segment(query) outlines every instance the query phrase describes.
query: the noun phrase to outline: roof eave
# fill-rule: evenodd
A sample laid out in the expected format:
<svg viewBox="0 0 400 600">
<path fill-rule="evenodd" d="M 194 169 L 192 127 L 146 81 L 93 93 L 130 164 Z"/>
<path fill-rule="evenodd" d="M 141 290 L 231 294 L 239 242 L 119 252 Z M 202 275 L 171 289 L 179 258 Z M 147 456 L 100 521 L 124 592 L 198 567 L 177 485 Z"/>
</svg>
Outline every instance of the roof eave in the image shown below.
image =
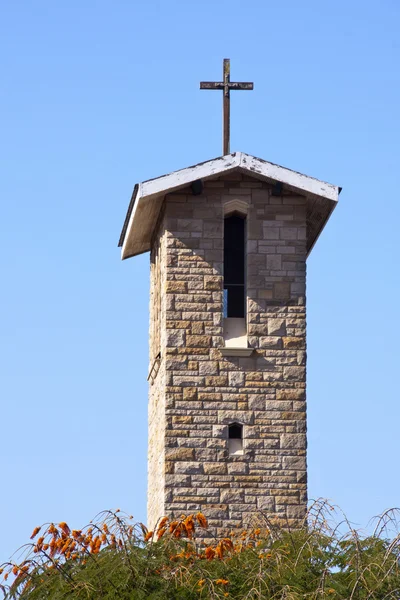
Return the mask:
<svg viewBox="0 0 400 600">
<path fill-rule="evenodd" d="M 146 238 L 147 232 L 157 220 L 158 215 L 164 196 L 185 187 L 198 179 L 204 180 L 231 172 L 236 169 L 263 180 L 272 182 L 281 181 L 288 189 L 311 198 L 318 198 L 330 204 L 330 209 L 310 247 L 309 254 L 336 205 L 341 188 L 244 153 L 238 152 L 211 160 L 153 179 L 135 185 L 118 245 L 122 247 L 121 256 L 123 260 L 150 250 L 151 238 L 151 232 Z M 132 238 L 133 230 L 144 232 L 145 236 L 136 243 Z M 135 215 L 137 222 L 135 228 Z"/>
</svg>

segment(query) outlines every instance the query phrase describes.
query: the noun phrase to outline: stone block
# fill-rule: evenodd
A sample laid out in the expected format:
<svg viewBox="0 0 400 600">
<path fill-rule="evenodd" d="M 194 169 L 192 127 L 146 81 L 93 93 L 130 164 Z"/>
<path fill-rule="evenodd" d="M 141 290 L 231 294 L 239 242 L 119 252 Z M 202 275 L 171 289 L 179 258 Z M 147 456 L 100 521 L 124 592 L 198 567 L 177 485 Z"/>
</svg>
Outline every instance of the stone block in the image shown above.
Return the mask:
<svg viewBox="0 0 400 600">
<path fill-rule="evenodd" d="M 183 396 L 184 400 L 196 400 L 197 398 L 197 391 L 196 387 L 185 387 L 183 390 Z"/>
<path fill-rule="evenodd" d="M 200 392 L 198 393 L 199 400 L 206 401 L 220 402 L 222 399 L 222 394 L 220 393 Z"/>
<path fill-rule="evenodd" d="M 172 416 L 172 423 L 177 424 L 192 424 L 193 422 L 193 416 L 185 415 L 174 415 L 176 416 Z"/>
<path fill-rule="evenodd" d="M 187 291 L 187 283 L 184 281 L 167 281 L 166 284 L 166 292 L 169 293 L 186 293 Z"/>
<path fill-rule="evenodd" d="M 191 347 L 207 347 L 211 346 L 211 336 L 201 335 L 187 335 L 186 342 L 186 346 Z"/>
<path fill-rule="evenodd" d="M 223 227 L 222 218 L 214 221 L 203 220 L 203 237 L 207 239 L 208 238 L 218 238 L 222 237 L 223 233 Z"/>
<path fill-rule="evenodd" d="M 276 391 L 276 399 L 279 400 L 292 401 L 292 400 L 296 401 L 305 399 L 305 390 L 303 389 L 281 389 Z"/>
<path fill-rule="evenodd" d="M 305 420 L 306 417 L 304 412 L 284 411 L 286 412 L 282 412 L 282 419 L 285 420 L 292 421 Z"/>
<path fill-rule="evenodd" d="M 283 372 L 283 379 L 286 381 L 304 381 L 305 379 L 305 367 L 297 366 L 295 367 L 284 367 Z"/>
<path fill-rule="evenodd" d="M 286 323 L 284 319 L 274 318 L 269 318 L 268 321 L 268 335 L 281 336 L 285 335 L 286 333 Z"/>
<path fill-rule="evenodd" d="M 239 387 L 243 386 L 244 382 L 244 373 L 238 371 L 228 372 L 228 382 L 230 387 Z"/>
<path fill-rule="evenodd" d="M 268 336 L 264 337 L 260 337 L 259 344 L 261 349 L 262 348 L 281 348 L 282 346 L 282 341 L 281 337 L 277 336 Z"/>
<path fill-rule="evenodd" d="M 178 474 L 201 474 L 204 472 L 203 468 L 203 464 L 199 462 L 183 462 L 176 461 L 174 464 L 174 472 Z"/>
<path fill-rule="evenodd" d="M 282 449 L 306 449 L 307 444 L 306 443 L 306 438 L 305 434 L 301 433 L 293 433 L 289 434 L 285 434 L 281 435 L 280 440 L 280 444 Z"/>
<path fill-rule="evenodd" d="M 265 410 L 266 406 L 266 404 L 265 395 L 249 395 L 248 404 L 250 410 Z"/>
<path fill-rule="evenodd" d="M 265 322 L 265 324 L 250 324 L 248 327 L 248 335 L 253 336 L 267 336 L 268 334 L 268 326 Z"/>
<path fill-rule="evenodd" d="M 264 441 L 260 439 L 251 439 L 251 438 L 246 440 L 246 449 L 257 449 L 264 448 Z"/>
<path fill-rule="evenodd" d="M 248 240 L 247 243 L 247 254 L 253 253 L 257 253 L 258 248 L 258 244 L 257 240 Z"/>
<path fill-rule="evenodd" d="M 297 239 L 300 240 L 305 241 L 307 237 L 307 232 L 306 227 L 298 227 L 297 230 L 298 230 L 297 235 Z"/>
<path fill-rule="evenodd" d="M 305 470 L 306 468 L 306 458 L 303 456 L 284 456 L 283 459 L 283 465 L 285 469 L 294 470 Z"/>
<path fill-rule="evenodd" d="M 200 219 L 179 219 L 178 217 L 177 222 L 177 227 L 180 232 L 188 231 L 193 232 L 202 232 L 203 228 L 203 221 Z"/>
<path fill-rule="evenodd" d="M 168 358 L 166 361 L 166 369 L 170 371 L 172 370 L 179 371 L 186 370 L 187 366 L 187 357 L 185 356 L 175 356 L 172 358 Z"/>
<path fill-rule="evenodd" d="M 206 444 L 207 448 L 214 448 L 218 450 L 225 450 L 226 448 L 226 441 L 223 439 L 218 439 L 210 438 L 206 440 Z"/>
<path fill-rule="evenodd" d="M 266 299 L 269 300 L 273 298 L 273 293 L 272 289 L 266 289 L 262 290 L 259 290 L 258 293 L 258 297 L 262 299 Z"/>
<path fill-rule="evenodd" d="M 281 227 L 280 230 L 280 239 L 285 240 L 297 240 L 298 227 Z"/>
<path fill-rule="evenodd" d="M 290 283 L 286 282 L 276 282 L 273 286 L 273 290 L 274 298 L 278 300 L 286 300 L 290 298 Z"/>
<path fill-rule="evenodd" d="M 181 375 L 173 374 L 173 385 L 179 387 L 185 387 L 200 386 L 204 385 L 204 377 L 200 377 L 195 375 Z"/>
<path fill-rule="evenodd" d="M 248 240 L 258 240 L 262 239 L 262 231 L 263 233 L 262 225 L 262 221 L 258 220 L 255 218 L 250 218 L 248 224 L 248 228 L 247 232 Z"/>
<path fill-rule="evenodd" d="M 232 422 L 237 421 L 241 422 L 245 424 L 253 424 L 254 420 L 254 411 L 240 411 L 218 410 L 218 420 L 220 424 L 228 424 Z"/>
<path fill-rule="evenodd" d="M 297 365 L 301 365 L 302 366 L 306 364 L 306 352 L 304 351 L 300 351 L 296 353 L 296 359 Z"/>
<path fill-rule="evenodd" d="M 218 438 L 225 439 L 227 438 L 227 427 L 224 425 L 213 425 L 212 428 L 212 434 L 214 438 Z"/>
<path fill-rule="evenodd" d="M 257 508 L 260 510 L 272 513 L 275 509 L 275 498 L 270 496 L 262 496 L 257 498 Z"/>
<path fill-rule="evenodd" d="M 305 506 L 303 504 L 299 505 L 291 505 L 287 506 L 286 511 L 286 513 L 289 519 L 297 519 L 302 520 L 305 518 L 306 514 L 306 510 Z"/>
<path fill-rule="evenodd" d="M 205 276 L 204 279 L 204 286 L 206 290 L 211 290 L 220 291 L 222 288 L 222 277 L 218 276 Z"/>
<path fill-rule="evenodd" d="M 262 372 L 252 371 L 246 373 L 246 383 L 256 381 L 261 381 L 263 380 L 263 376 Z"/>
<path fill-rule="evenodd" d="M 303 348 L 305 345 L 305 339 L 302 337 L 283 337 L 283 345 L 285 349 L 292 349 Z"/>
<path fill-rule="evenodd" d="M 228 473 L 231 475 L 244 475 L 248 474 L 249 468 L 248 464 L 244 462 L 235 462 L 233 463 L 228 463 L 227 468 L 228 466 Z"/>
<path fill-rule="evenodd" d="M 212 519 L 217 519 L 222 521 L 226 521 L 229 517 L 228 511 L 228 507 L 222 504 L 218 505 L 212 505 L 208 504 L 208 505 L 202 507 L 206 513 L 209 521 L 209 526 L 212 522 Z"/>
<path fill-rule="evenodd" d="M 269 227 L 263 227 L 263 239 L 266 240 L 278 240 L 279 238 L 279 228 L 277 227 L 271 227 L 267 226 Z"/>
<path fill-rule="evenodd" d="M 191 326 L 191 322 L 189 321 L 175 320 L 168 320 L 166 324 L 166 328 L 169 329 L 189 329 Z"/>
<path fill-rule="evenodd" d="M 200 461 L 204 464 L 206 462 L 216 462 L 217 460 L 217 449 L 215 448 L 201 448 L 197 447 L 195 451 L 196 460 Z"/>
<path fill-rule="evenodd" d="M 242 503 L 244 500 L 244 491 L 239 489 L 231 489 L 229 490 L 225 490 L 221 491 L 221 501 L 224 503 L 230 504 L 235 503 Z"/>
<path fill-rule="evenodd" d="M 170 474 L 166 474 L 165 477 L 165 482 L 166 486 L 183 487 L 187 487 L 191 485 L 191 479 L 190 475 L 182 475 Z"/>
<path fill-rule="evenodd" d="M 180 460 L 185 461 L 191 461 L 194 457 L 194 448 L 171 448 L 166 450 L 166 461 L 176 461 Z"/>
<path fill-rule="evenodd" d="M 298 498 L 296 497 L 284 495 L 285 494 L 285 490 L 281 490 L 282 495 L 278 496 L 275 496 L 276 504 L 277 505 L 281 505 L 283 508 L 285 512 L 287 512 L 288 506 L 291 505 L 298 505 Z"/>
<path fill-rule="evenodd" d="M 181 347 L 185 345 L 185 341 L 186 337 L 185 331 L 181 329 L 177 330 L 171 330 L 166 330 L 166 346 L 169 347 Z"/>
<path fill-rule="evenodd" d="M 227 375 L 220 375 L 218 376 L 212 376 L 206 377 L 205 381 L 205 385 L 208 387 L 212 387 L 227 386 L 228 384 L 228 379 Z"/>
<path fill-rule="evenodd" d="M 204 375 L 210 375 L 217 374 L 219 369 L 218 361 L 201 361 L 199 365 L 199 374 Z"/>
<path fill-rule="evenodd" d="M 274 449 L 279 447 L 279 439 L 277 438 L 266 438 L 268 439 L 264 439 L 264 448 L 269 449 Z"/>
<path fill-rule="evenodd" d="M 292 296 L 304 296 L 306 290 L 305 286 L 305 282 L 295 282 L 297 283 L 292 283 L 290 287 Z"/>
<path fill-rule="evenodd" d="M 197 322 L 197 321 L 191 323 L 191 333 L 193 334 L 200 335 L 204 333 L 204 324 L 201 322 Z"/>
<path fill-rule="evenodd" d="M 282 264 L 281 255 L 275 254 L 271 255 L 267 255 L 267 259 L 266 266 L 267 270 L 280 271 L 282 268 Z"/>
<path fill-rule="evenodd" d="M 214 463 L 205 463 L 204 466 L 204 473 L 207 474 L 226 474 L 227 470 L 227 467 L 225 463 L 218 463 L 212 462 Z"/>
</svg>

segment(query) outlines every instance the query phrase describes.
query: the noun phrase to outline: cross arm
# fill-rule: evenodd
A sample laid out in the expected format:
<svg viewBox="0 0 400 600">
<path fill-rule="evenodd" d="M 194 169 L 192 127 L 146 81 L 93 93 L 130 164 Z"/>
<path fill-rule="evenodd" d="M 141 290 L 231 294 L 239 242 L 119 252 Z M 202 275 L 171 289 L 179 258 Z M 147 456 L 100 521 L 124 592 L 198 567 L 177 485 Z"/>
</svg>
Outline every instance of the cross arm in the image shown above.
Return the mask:
<svg viewBox="0 0 400 600">
<path fill-rule="evenodd" d="M 254 85 L 253 82 L 229 82 L 228 85 L 230 89 L 235 90 L 253 90 Z"/>
<path fill-rule="evenodd" d="M 222 82 L 200 82 L 200 89 L 207 89 L 216 90 L 220 90 L 224 89 L 224 83 Z"/>
<path fill-rule="evenodd" d="M 227 82 L 226 85 L 222 82 L 200 82 L 200 89 L 219 90 L 223 90 L 225 87 L 225 85 L 230 89 L 228 90 L 253 90 L 255 85 L 251 82 Z"/>
</svg>

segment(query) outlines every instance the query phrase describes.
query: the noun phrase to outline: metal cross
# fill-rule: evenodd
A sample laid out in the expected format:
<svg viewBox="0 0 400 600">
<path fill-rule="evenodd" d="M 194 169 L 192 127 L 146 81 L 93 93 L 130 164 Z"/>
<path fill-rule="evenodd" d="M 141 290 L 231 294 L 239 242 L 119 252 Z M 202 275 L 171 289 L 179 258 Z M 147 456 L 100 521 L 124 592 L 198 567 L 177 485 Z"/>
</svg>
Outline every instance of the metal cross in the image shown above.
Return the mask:
<svg viewBox="0 0 400 600">
<path fill-rule="evenodd" d="M 253 82 L 230 82 L 230 59 L 224 59 L 223 64 L 223 82 L 200 82 L 200 89 L 217 90 L 223 90 L 223 155 L 230 154 L 230 90 L 253 90 Z"/>
</svg>

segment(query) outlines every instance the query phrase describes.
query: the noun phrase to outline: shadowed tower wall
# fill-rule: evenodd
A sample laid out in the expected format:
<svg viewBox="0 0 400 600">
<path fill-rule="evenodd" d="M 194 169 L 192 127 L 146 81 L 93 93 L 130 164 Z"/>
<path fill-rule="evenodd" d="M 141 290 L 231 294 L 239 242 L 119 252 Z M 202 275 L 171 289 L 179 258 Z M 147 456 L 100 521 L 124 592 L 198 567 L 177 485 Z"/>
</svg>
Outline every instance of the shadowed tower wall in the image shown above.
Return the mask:
<svg viewBox="0 0 400 600">
<path fill-rule="evenodd" d="M 208 517 L 211 528 L 219 535 L 234 527 L 241 527 L 259 510 L 295 526 L 305 514 L 307 498 L 306 469 L 306 317 L 305 294 L 306 260 L 306 198 L 286 192 L 277 196 L 272 194 L 272 187 L 256 179 L 236 173 L 205 182 L 202 195 L 194 196 L 189 188 L 166 196 L 152 244 L 151 260 L 148 500 L 148 523 L 151 528 L 161 515 L 175 516 L 200 510 Z M 246 209 L 246 294 L 247 344 L 253 351 L 250 356 L 226 356 L 224 352 L 223 279 L 225 207 L 237 199 Z M 235 422 L 243 424 L 243 455 L 230 455 L 228 449 L 228 425 Z"/>
</svg>

